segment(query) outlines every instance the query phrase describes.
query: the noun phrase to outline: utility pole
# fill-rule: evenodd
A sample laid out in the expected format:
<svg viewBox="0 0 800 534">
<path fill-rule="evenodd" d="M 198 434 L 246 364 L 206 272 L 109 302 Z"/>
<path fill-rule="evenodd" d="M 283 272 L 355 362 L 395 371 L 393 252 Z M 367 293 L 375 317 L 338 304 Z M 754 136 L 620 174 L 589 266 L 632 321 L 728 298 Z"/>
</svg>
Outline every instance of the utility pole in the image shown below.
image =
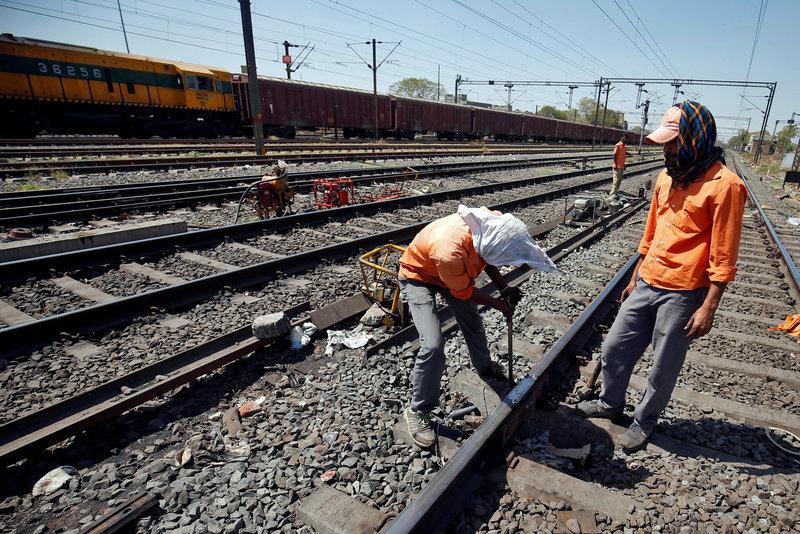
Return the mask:
<svg viewBox="0 0 800 534">
<path fill-rule="evenodd" d="M 611 86 L 611 82 L 606 82 L 607 87 L 606 90 L 606 94 L 604 107 L 603 114 L 602 124 L 600 134 L 600 143 L 602 146 L 602 135 L 604 131 L 606 119 L 608 102 Z"/>
<path fill-rule="evenodd" d="M 461 81 L 462 78 L 460 74 L 456 76 L 455 84 L 454 99 L 454 103 L 458 103 L 458 95 L 459 85 Z"/>
<path fill-rule="evenodd" d="M 601 77 L 598 83 L 598 91 L 596 101 L 596 107 L 593 125 L 594 126 L 593 130 L 592 149 L 595 145 L 596 136 L 597 132 L 597 123 L 598 119 L 600 102 L 602 85 L 603 85 L 603 77 Z"/>
<path fill-rule="evenodd" d="M 289 53 L 289 47 L 297 45 L 290 44 L 286 39 L 283 43 L 285 50 L 285 54 L 283 57 L 283 61 L 286 65 L 287 79 L 291 79 L 291 71 L 292 73 L 291 64 L 291 57 Z"/>
<path fill-rule="evenodd" d="M 770 87 L 770 92 L 768 96 L 768 102 L 765 110 L 764 111 L 764 116 L 758 140 L 758 149 L 754 155 L 754 164 L 758 163 L 761 153 L 763 150 L 763 143 L 765 134 L 772 105 L 777 84 L 777 82 L 773 82 Z"/>
<path fill-rule="evenodd" d="M 578 86 L 576 85 L 570 85 L 568 86 L 569 90 L 569 94 L 568 109 L 572 110 L 573 93 L 574 89 L 578 88 Z"/>
<path fill-rule="evenodd" d="M 643 108 L 641 127 L 638 151 L 640 155 L 641 153 L 642 146 L 643 140 L 643 135 L 644 129 L 648 122 L 648 115 L 650 100 L 648 99 L 642 104 Z"/>
<path fill-rule="evenodd" d="M 120 0 L 117 0 L 118 7 L 121 24 L 125 42 L 126 46 L 126 49 L 127 53 L 130 53 L 126 30 L 124 21 L 121 7 Z"/>
<path fill-rule="evenodd" d="M 438 64 L 437 67 L 437 101 L 440 101 L 440 90 L 441 86 L 440 79 L 440 64 Z"/>
<path fill-rule="evenodd" d="M 358 57 L 373 71 L 373 84 L 374 106 L 374 135 L 375 139 L 379 139 L 379 120 L 377 82 L 377 70 L 388 58 L 401 43 L 402 41 L 396 43 L 394 47 L 383 59 L 379 64 L 377 61 L 377 44 L 382 44 L 384 43 L 373 38 L 373 40 L 362 43 L 347 43 L 348 48 L 354 51 Z M 366 61 L 351 45 L 353 44 L 361 44 L 372 45 L 372 63 Z"/>
<path fill-rule="evenodd" d="M 681 83 L 676 82 L 671 84 L 675 89 L 673 96 L 673 100 L 672 104 L 673 106 L 677 104 L 677 98 L 679 93 L 681 93 L 679 90 L 682 85 Z"/>
<path fill-rule="evenodd" d="M 512 110 L 512 104 L 511 97 L 512 89 L 514 85 L 510 83 L 507 83 L 503 85 L 508 89 L 507 106 L 507 111 L 511 112 Z"/>
<path fill-rule="evenodd" d="M 250 7 L 250 0 L 239 0 L 241 12 L 244 43 L 248 78 L 249 100 L 250 113 L 253 127 L 256 153 L 260 155 L 264 153 L 264 134 L 262 125 L 263 119 L 260 107 L 261 103 L 260 99 L 255 54 Z"/>
<path fill-rule="evenodd" d="M 373 87 L 374 93 L 374 135 L 375 139 L 379 139 L 379 120 L 378 105 L 377 82 L 377 70 L 376 47 L 377 42 L 373 37 L 372 42 Z"/>
</svg>

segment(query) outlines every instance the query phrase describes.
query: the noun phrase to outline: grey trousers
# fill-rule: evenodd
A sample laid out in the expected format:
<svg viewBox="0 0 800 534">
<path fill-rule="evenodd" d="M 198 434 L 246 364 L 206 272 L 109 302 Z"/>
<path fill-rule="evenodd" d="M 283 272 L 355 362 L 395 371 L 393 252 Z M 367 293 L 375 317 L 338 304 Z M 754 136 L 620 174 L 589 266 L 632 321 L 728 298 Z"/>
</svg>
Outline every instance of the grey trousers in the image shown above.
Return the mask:
<svg viewBox="0 0 800 534">
<path fill-rule="evenodd" d="M 624 173 L 624 168 L 614 168 L 613 171 L 612 186 L 610 192 L 610 196 L 616 195 L 619 191 L 623 177 Z"/>
<path fill-rule="evenodd" d="M 652 340 L 654 355 L 646 391 L 634 413 L 634 419 L 646 433 L 651 432 L 669 401 L 691 342 L 684 329 L 691 316 L 702 304 L 707 293 L 707 287 L 683 291 L 659 289 L 649 285 L 639 278 L 634 291 L 623 303 L 602 347 L 602 385 L 600 399 L 603 406 L 610 409 L 623 409 L 626 391 L 635 365 Z"/>
<path fill-rule="evenodd" d="M 490 356 L 483 324 L 476 303 L 455 298 L 444 288 L 415 281 L 400 279 L 401 299 L 407 303 L 420 339 L 420 348 L 417 354 L 412 375 L 412 396 L 411 407 L 418 411 L 428 412 L 438 405 L 441 379 L 446 365 L 440 322 L 436 312 L 435 295 L 440 294 L 450 307 L 465 339 L 472 365 L 479 374 L 489 368 Z"/>
</svg>

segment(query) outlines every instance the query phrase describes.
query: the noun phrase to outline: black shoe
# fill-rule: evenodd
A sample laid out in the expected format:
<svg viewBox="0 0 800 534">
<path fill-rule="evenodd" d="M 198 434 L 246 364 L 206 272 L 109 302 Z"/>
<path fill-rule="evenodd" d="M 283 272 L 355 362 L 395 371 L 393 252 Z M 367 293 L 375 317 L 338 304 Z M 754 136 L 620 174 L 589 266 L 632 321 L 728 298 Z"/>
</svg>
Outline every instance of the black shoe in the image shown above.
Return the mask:
<svg viewBox="0 0 800 534">
<path fill-rule="evenodd" d="M 490 365 L 486 369 L 481 372 L 479 372 L 479 376 L 484 379 L 490 379 L 500 381 L 507 381 L 508 379 L 507 369 L 503 365 L 497 361 L 491 359 Z"/>
<path fill-rule="evenodd" d="M 576 407 L 577 412 L 586 418 L 602 418 L 613 419 L 618 418 L 622 413 L 621 409 L 612 410 L 601 406 L 599 400 L 588 400 L 579 403 Z"/>
</svg>

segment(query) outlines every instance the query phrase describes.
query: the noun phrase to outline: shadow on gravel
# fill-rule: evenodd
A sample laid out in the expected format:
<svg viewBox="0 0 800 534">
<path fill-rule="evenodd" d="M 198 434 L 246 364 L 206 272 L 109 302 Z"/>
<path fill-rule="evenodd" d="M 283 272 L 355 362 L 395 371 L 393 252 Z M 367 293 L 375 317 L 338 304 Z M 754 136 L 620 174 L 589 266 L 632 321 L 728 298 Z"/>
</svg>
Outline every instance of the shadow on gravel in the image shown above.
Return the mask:
<svg viewBox="0 0 800 534">
<path fill-rule="evenodd" d="M 0 477 L 9 482 L 0 486 L 0 498 L 29 494 L 35 482 L 45 473 L 59 466 L 68 465 L 83 469 L 107 462 L 128 463 L 133 461 L 130 449 L 125 457 L 119 454 L 135 442 L 139 452 L 160 439 L 164 443 L 151 454 L 143 453 L 146 457 L 138 462 L 145 464 L 162 457 L 167 450 L 175 447 L 175 436 L 180 433 L 172 428 L 173 423 L 182 421 L 185 428 L 206 423 L 206 419 L 190 421 L 214 408 L 225 409 L 226 401 L 233 402 L 247 388 L 267 389 L 272 387 L 265 378 L 271 373 L 286 375 L 294 385 L 292 369 L 302 367 L 304 373 L 326 362 L 327 358 L 314 362 L 313 343 L 299 351 L 290 351 L 287 343 L 276 344 L 231 363 L 219 371 L 194 380 L 166 397 L 162 397 L 108 422 L 102 424 L 65 441 L 54 449 L 49 449 L 29 457 L 26 461 L 0 470 Z"/>
</svg>

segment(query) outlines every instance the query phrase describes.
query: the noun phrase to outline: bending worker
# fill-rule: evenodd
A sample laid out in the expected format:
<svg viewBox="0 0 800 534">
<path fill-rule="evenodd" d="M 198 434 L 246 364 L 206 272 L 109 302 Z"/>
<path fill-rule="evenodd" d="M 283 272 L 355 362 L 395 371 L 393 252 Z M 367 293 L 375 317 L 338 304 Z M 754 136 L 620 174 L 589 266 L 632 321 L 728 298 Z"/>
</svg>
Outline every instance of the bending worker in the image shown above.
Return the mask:
<svg viewBox="0 0 800 534">
<path fill-rule="evenodd" d="M 618 194 L 621 184 L 623 178 L 626 160 L 626 152 L 627 148 L 624 136 L 619 139 L 621 140 L 614 146 L 612 169 L 614 174 L 612 180 L 612 186 L 609 194 L 613 197 Z"/>
<path fill-rule="evenodd" d="M 712 328 L 715 313 L 728 283 L 734 280 L 747 190 L 742 180 L 726 167 L 723 149 L 715 146 L 716 130 L 715 121 L 708 109 L 696 102 L 686 101 L 670 108 L 663 116 L 660 127 L 646 137 L 649 144 L 662 144 L 666 166 L 657 179 L 643 236 L 638 249 L 641 255 L 630 281 L 622 294 L 623 303 L 602 347 L 602 386 L 599 399 L 581 402 L 577 409 L 586 416 L 612 418 L 622 413 L 628 384 L 635 365 L 652 340 L 653 359 L 646 392 L 633 413 L 634 422 L 622 436 L 619 444 L 625 450 L 635 450 L 645 445 L 661 413 L 668 404 L 691 341 L 707 334 Z"/>
<path fill-rule="evenodd" d="M 431 447 L 436 439 L 428 413 L 438 405 L 441 379 L 446 365 L 439 319 L 436 313 L 435 295 L 439 294 L 451 308 L 465 339 L 472 364 L 477 373 L 485 377 L 504 379 L 503 366 L 490 358 L 484 328 L 476 305 L 488 305 L 510 318 L 521 296 L 520 288 L 508 286 L 497 267 L 502 265 L 517 266 L 527 263 L 534 268 L 547 271 L 558 270 L 530 236 L 524 223 L 513 215 L 490 211 L 486 208 L 472 209 L 462 205 L 456 213 L 434 221 L 420 231 L 400 259 L 399 278 L 402 298 L 408 305 L 421 342 L 412 374 L 412 400 L 404 415 L 410 436 L 416 445 L 423 448 Z M 484 269 L 503 298 L 495 298 L 487 291 L 475 287 L 476 278 Z"/>
</svg>

